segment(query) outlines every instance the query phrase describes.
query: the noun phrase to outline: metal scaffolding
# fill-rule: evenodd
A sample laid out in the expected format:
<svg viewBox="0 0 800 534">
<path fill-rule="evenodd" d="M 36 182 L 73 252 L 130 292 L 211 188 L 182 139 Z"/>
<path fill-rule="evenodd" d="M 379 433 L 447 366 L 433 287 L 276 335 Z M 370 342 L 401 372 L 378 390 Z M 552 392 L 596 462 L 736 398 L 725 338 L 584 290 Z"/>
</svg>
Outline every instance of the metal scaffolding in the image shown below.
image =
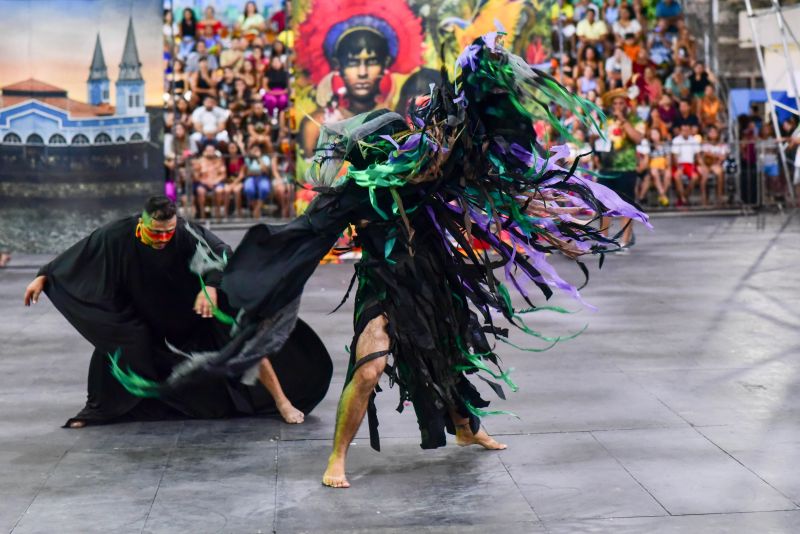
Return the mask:
<svg viewBox="0 0 800 534">
<path fill-rule="evenodd" d="M 754 13 L 751 0 L 745 0 L 747 15 L 752 34 L 753 42 L 766 91 L 768 108 L 770 113 L 775 135 L 779 137 L 781 132 L 776 109 L 782 109 L 800 117 L 800 95 L 796 73 L 789 49 L 790 40 L 800 49 L 800 43 L 794 33 L 785 20 L 782 7 L 779 0 L 771 0 L 771 8 Z M 795 108 L 773 99 L 773 91 L 770 85 L 765 64 L 764 53 L 761 44 L 756 17 L 774 16 L 780 33 L 780 39 L 786 64 L 786 68 L 795 100 Z M 780 159 L 787 182 L 788 195 L 794 202 L 795 198 L 792 180 L 791 166 L 786 155 L 789 140 L 779 140 L 779 151 Z"/>
</svg>

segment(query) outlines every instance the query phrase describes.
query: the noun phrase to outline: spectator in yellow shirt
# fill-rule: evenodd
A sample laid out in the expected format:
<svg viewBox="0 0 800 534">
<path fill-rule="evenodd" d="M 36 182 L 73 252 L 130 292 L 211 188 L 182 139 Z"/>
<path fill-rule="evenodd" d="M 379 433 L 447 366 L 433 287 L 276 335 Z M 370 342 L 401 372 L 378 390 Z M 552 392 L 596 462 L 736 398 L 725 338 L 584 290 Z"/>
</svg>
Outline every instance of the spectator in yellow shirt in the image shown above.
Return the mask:
<svg viewBox="0 0 800 534">
<path fill-rule="evenodd" d="M 598 20 L 596 10 L 591 8 L 586 11 L 584 19 L 579 22 L 576 29 L 576 33 L 579 41 L 579 48 L 578 53 L 579 57 L 583 53 L 583 49 L 588 45 L 594 46 L 597 49 L 602 51 L 604 42 L 609 32 L 607 25 L 602 20 Z"/>
</svg>

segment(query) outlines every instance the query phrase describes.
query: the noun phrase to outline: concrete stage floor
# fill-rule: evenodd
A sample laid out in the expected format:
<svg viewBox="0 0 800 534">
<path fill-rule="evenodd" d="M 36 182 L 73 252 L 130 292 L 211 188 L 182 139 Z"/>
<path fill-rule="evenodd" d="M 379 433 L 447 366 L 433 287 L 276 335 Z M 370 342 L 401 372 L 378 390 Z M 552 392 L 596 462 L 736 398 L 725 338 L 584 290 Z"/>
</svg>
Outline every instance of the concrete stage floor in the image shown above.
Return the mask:
<svg viewBox="0 0 800 534">
<path fill-rule="evenodd" d="M 540 355 L 502 346 L 499 350 L 521 388 L 506 401 L 492 404 L 520 415 L 487 417 L 484 425 L 510 448 L 496 453 L 451 446 L 434 451 L 422 451 L 412 410 L 396 414 L 397 391 L 385 389 L 378 399 L 384 452 L 371 451 L 363 428 L 350 452 L 350 490 L 329 490 L 320 485 L 333 431 L 334 412 L 346 365 L 345 346 L 351 337 L 351 304 L 333 316 L 328 314 L 342 296 L 353 269 L 350 265 L 322 266 L 313 277 L 304 296 L 302 316 L 319 332 L 335 359 L 335 377 L 327 398 L 301 426 L 290 426 L 273 419 L 134 423 L 70 431 L 59 426 L 83 406 L 90 348 L 44 298 L 33 310 L 21 307 L 22 291 L 43 258 L 19 256 L 0 275 L 0 530 L 27 533 L 191 532 L 370 533 L 600 532 L 625 533 L 755 533 L 800 532 L 800 216 L 657 218 L 655 232 L 637 231 L 638 243 L 630 256 L 608 258 L 582 295 L 600 309 L 567 316 L 539 314 L 530 322 L 546 334 L 567 334 L 589 324 L 587 332 Z M 517 334 L 516 342 L 536 346 L 535 340 Z M 555 301 L 577 310 L 578 304 L 559 297 Z M 577 281 L 577 268 L 560 270 Z M 240 236 L 222 233 L 233 242 Z"/>
</svg>

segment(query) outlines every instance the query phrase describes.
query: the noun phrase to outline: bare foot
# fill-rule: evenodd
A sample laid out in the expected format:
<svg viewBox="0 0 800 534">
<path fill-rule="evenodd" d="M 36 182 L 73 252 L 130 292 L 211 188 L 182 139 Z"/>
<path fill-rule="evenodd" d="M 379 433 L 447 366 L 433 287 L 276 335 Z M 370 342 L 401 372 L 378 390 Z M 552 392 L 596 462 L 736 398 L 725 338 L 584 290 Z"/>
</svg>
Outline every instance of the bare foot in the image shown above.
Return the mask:
<svg viewBox="0 0 800 534">
<path fill-rule="evenodd" d="M 8 253 L 0 253 L 0 268 L 6 267 L 6 266 L 10 261 L 12 256 Z"/>
<path fill-rule="evenodd" d="M 459 446 L 479 445 L 489 450 L 503 450 L 507 448 L 507 445 L 500 443 L 494 439 L 481 427 L 475 435 L 472 432 L 468 423 L 463 425 L 456 425 L 456 444 Z"/>
<path fill-rule="evenodd" d="M 329 458 L 328 467 L 323 475 L 322 482 L 323 485 L 334 488 L 349 488 L 350 484 L 347 480 L 345 474 L 345 466 L 344 459 L 339 459 L 332 454 Z"/>
<path fill-rule="evenodd" d="M 78 428 L 82 428 L 86 426 L 86 422 L 81 420 L 76 420 L 69 423 L 69 428 L 73 428 L 77 429 Z"/>
<path fill-rule="evenodd" d="M 304 416 L 303 412 L 297 409 L 287 400 L 286 402 L 281 404 L 277 405 L 277 407 L 282 417 L 286 423 L 293 424 L 299 424 L 304 422 Z"/>
</svg>

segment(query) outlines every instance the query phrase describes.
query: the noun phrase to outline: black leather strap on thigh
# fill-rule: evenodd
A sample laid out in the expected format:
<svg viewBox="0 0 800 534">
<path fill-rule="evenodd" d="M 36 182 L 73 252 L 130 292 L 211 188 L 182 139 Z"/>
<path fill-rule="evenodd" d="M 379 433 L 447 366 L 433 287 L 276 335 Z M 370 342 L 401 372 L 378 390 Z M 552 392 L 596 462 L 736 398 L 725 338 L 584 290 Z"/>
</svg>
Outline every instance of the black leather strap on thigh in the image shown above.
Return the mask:
<svg viewBox="0 0 800 534">
<path fill-rule="evenodd" d="M 381 390 L 376 383 L 376 388 L 371 392 L 367 408 L 367 416 L 371 446 L 375 451 L 380 451 L 380 442 L 378 430 L 378 426 L 377 409 L 375 404 L 376 392 Z M 352 374 L 354 376 L 359 367 L 370 361 L 380 358 L 387 357 L 391 354 L 391 350 L 383 350 L 371 353 L 357 360 L 353 367 Z"/>
</svg>

